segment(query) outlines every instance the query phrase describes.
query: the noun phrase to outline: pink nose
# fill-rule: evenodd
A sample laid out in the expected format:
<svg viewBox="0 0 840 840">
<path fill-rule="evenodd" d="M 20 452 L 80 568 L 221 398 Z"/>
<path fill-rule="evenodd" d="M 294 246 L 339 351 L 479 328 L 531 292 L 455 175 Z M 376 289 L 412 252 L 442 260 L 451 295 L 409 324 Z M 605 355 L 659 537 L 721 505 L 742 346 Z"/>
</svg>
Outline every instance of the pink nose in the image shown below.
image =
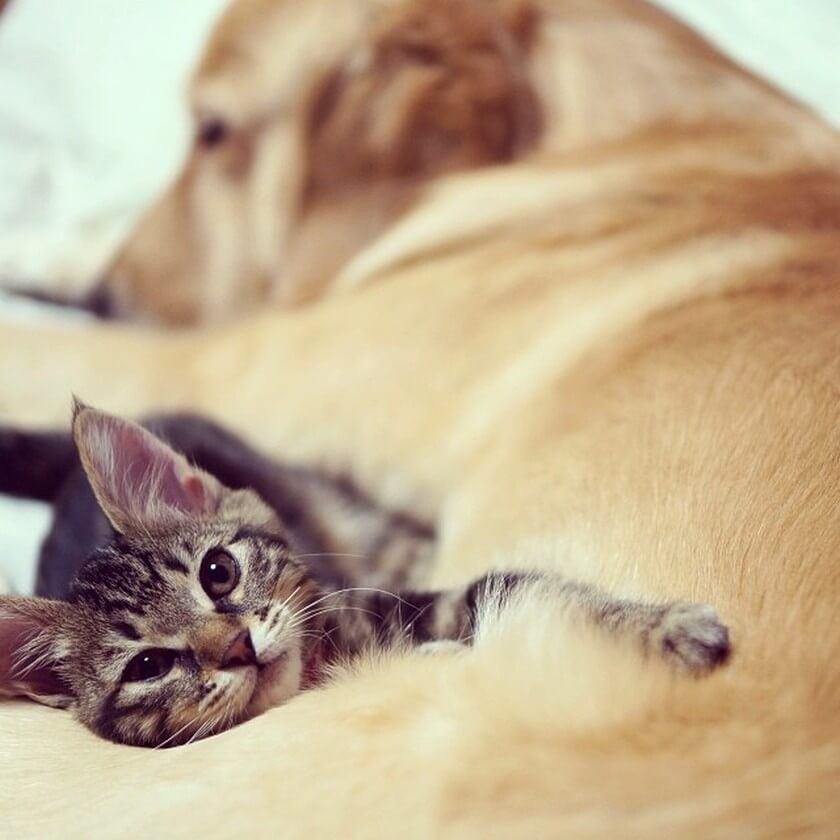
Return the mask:
<svg viewBox="0 0 840 840">
<path fill-rule="evenodd" d="M 249 631 L 247 629 L 240 632 L 233 640 L 225 653 L 221 665 L 224 668 L 230 668 L 240 666 L 253 665 L 257 664 L 256 656 Z"/>
</svg>

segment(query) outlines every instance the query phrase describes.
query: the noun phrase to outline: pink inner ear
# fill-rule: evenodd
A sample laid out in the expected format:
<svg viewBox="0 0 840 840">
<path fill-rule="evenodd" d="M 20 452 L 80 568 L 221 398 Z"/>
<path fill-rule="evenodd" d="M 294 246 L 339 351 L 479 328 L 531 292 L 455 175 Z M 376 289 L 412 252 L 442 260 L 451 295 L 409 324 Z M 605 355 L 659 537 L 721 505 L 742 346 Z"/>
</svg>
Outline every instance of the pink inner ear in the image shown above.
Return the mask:
<svg viewBox="0 0 840 840">
<path fill-rule="evenodd" d="M 133 509 L 139 501 L 142 509 L 153 499 L 184 513 L 199 514 L 208 512 L 210 508 L 209 495 L 200 477 L 194 474 L 188 474 L 182 482 L 177 473 L 179 456 L 152 436 L 132 426 L 123 426 L 113 444 L 115 489 L 120 507 L 126 510 Z"/>
<path fill-rule="evenodd" d="M 204 483 L 200 477 L 194 474 L 190 474 L 184 478 L 182 485 L 183 489 L 192 502 L 192 509 L 201 513 L 210 513 L 213 509 L 213 500 L 206 488 Z"/>
</svg>

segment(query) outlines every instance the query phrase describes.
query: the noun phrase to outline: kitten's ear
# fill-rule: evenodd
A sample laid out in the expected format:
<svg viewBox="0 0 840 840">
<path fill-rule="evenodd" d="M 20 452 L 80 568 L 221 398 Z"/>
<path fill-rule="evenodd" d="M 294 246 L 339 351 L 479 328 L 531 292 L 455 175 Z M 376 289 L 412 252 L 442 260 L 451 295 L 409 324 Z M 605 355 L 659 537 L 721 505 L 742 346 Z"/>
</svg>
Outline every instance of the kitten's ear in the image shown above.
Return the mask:
<svg viewBox="0 0 840 840">
<path fill-rule="evenodd" d="M 144 534 L 177 524 L 187 518 L 213 514 L 217 511 L 225 489 L 214 477 L 190 465 L 186 459 L 150 432 L 133 422 L 107 414 L 76 401 L 74 405 L 73 434 L 83 467 L 101 508 L 117 531 L 124 534 Z"/>
<path fill-rule="evenodd" d="M 47 599 L 0 596 L 0 696 L 24 696 L 53 707 L 68 708 L 75 702 L 71 689 L 60 673 L 60 662 L 65 653 L 62 641 L 61 629 L 73 607 L 66 603 Z"/>
</svg>

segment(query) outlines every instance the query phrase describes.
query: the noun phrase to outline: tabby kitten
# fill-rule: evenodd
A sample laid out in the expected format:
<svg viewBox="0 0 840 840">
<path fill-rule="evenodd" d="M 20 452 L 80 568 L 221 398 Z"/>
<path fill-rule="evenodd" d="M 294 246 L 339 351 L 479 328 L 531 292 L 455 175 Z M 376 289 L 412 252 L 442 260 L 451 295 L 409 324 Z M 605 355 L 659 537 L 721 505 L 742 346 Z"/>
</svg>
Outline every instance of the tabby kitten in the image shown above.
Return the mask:
<svg viewBox="0 0 840 840">
<path fill-rule="evenodd" d="M 389 591 L 330 585 L 290 548 L 291 533 L 274 510 L 250 488 L 230 489 L 143 427 L 79 404 L 74 410 L 73 435 L 90 486 L 116 534 L 105 547 L 97 549 L 76 572 L 67 601 L 39 598 L 0 598 L 0 691 L 71 709 L 93 731 L 116 742 L 153 747 L 182 744 L 229 728 L 323 681 L 330 663 L 371 650 L 447 641 L 469 643 L 483 607 L 491 602 L 502 604 L 523 587 L 537 585 L 611 632 L 633 635 L 643 651 L 660 654 L 688 673 L 701 674 L 724 662 L 729 652 L 728 632 L 709 607 L 679 603 L 656 605 L 611 599 L 591 587 L 551 575 L 506 572 L 487 575 L 459 589 L 441 592 Z"/>
<path fill-rule="evenodd" d="M 209 473 L 228 489 L 252 489 L 282 521 L 291 552 L 306 557 L 308 568 L 320 581 L 338 587 L 365 579 L 366 584 L 392 588 L 418 585 L 426 576 L 436 537 L 433 528 L 411 516 L 383 509 L 347 480 L 310 469 L 296 468 L 267 458 L 221 426 L 198 415 L 180 414 L 149 418 L 142 424 L 202 471 Z M 36 595 L 66 599 L 74 576 L 86 558 L 116 535 L 96 500 L 69 432 L 45 432 L 0 427 L 0 492 L 53 504 L 53 523 L 41 549 L 35 586 Z"/>
</svg>

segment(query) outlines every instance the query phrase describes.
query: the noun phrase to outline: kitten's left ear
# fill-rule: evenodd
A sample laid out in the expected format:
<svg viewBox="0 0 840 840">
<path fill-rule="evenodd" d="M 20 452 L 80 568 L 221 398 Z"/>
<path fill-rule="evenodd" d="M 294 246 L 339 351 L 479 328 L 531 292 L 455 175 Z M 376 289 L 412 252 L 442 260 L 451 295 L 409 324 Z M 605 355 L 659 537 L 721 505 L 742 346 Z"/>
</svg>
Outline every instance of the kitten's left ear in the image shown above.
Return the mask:
<svg viewBox="0 0 840 840">
<path fill-rule="evenodd" d="M 117 531 L 126 535 L 152 533 L 164 527 L 176 526 L 186 518 L 210 515 L 217 511 L 225 489 L 214 477 L 194 467 L 180 454 L 150 432 L 133 422 L 107 414 L 76 401 L 74 405 L 73 434 L 83 467 L 101 508 Z"/>
<path fill-rule="evenodd" d="M 0 597 L 0 696 L 23 696 L 54 707 L 69 708 L 75 701 L 70 687 L 62 675 L 60 665 L 64 652 L 62 648 L 61 630 L 73 607 L 68 603 L 41 598 L 7 597 Z"/>
</svg>

